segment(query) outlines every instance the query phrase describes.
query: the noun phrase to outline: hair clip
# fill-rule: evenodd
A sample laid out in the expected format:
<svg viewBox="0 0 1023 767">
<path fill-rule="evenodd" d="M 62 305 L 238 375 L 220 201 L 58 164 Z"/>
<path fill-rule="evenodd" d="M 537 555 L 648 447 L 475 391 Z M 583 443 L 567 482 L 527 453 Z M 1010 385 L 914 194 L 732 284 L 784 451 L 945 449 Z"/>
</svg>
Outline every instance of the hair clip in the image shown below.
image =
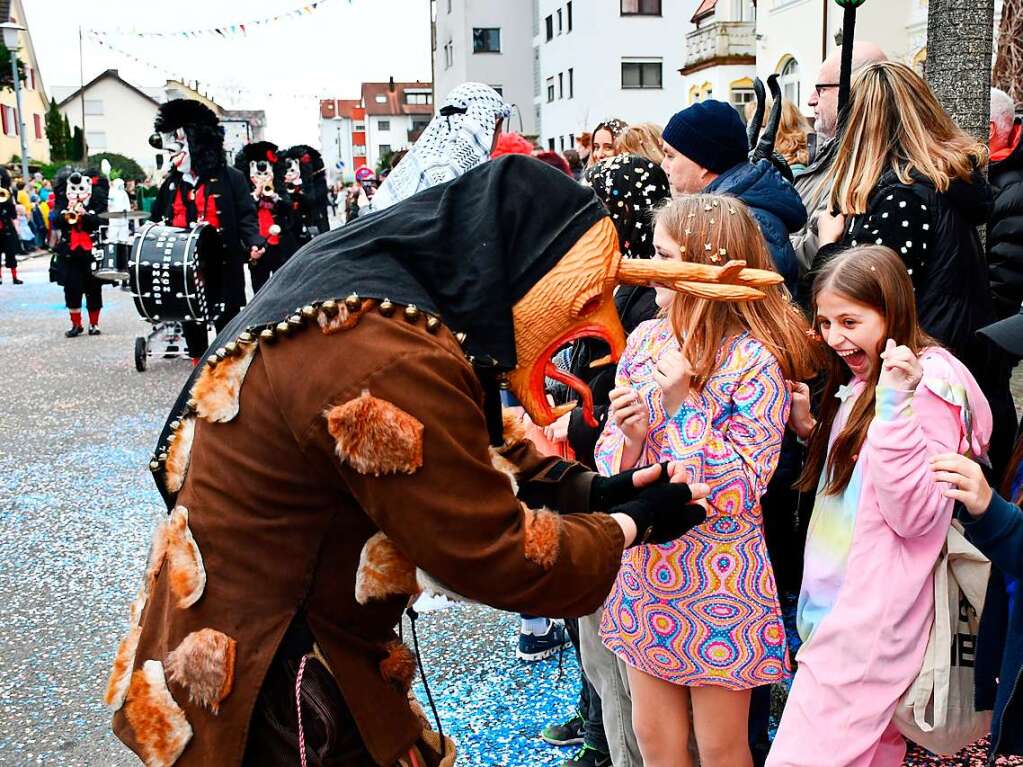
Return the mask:
<svg viewBox="0 0 1023 767">
<path fill-rule="evenodd" d="M 713 263 L 717 263 L 720 261 L 720 257 L 716 254 L 711 254 L 710 259 Z"/>
<path fill-rule="evenodd" d="M 680 252 L 684 254 L 687 252 L 687 246 L 681 244 L 680 248 Z M 645 237 L 644 235 L 644 239 L 645 241 Z"/>
<path fill-rule="evenodd" d="M 735 208 L 729 206 L 728 210 L 730 215 L 736 215 L 737 211 Z"/>
<path fill-rule="evenodd" d="M 712 244 L 708 242 L 709 243 L 705 243 L 705 251 L 710 252 L 712 249 Z"/>
<path fill-rule="evenodd" d="M 716 219 L 712 218 L 709 221 L 710 225 L 714 225 L 716 223 Z"/>
<path fill-rule="evenodd" d="M 726 248 L 720 248 L 718 253 L 722 256 L 726 256 L 727 252 Z"/>
<path fill-rule="evenodd" d="M 691 236 L 693 232 L 692 231 L 691 229 L 687 227 L 684 231 L 685 235 L 687 236 Z"/>
<path fill-rule="evenodd" d="M 876 270 L 875 266 L 872 265 L 870 268 L 870 269 L 872 272 L 876 272 Z"/>
<path fill-rule="evenodd" d="M 710 204 L 705 204 L 704 209 L 705 212 L 708 212 L 712 210 L 712 208 Z"/>
<path fill-rule="evenodd" d="M 719 205 L 719 201 L 717 200 L 713 200 L 712 203 L 713 207 L 718 207 Z"/>
</svg>

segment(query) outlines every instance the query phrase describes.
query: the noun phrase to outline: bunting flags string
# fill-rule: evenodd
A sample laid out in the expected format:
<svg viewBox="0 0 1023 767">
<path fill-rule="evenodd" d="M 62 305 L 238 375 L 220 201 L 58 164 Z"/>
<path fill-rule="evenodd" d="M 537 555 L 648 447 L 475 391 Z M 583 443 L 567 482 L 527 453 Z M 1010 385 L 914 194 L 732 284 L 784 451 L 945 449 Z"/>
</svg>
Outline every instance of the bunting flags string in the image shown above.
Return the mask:
<svg viewBox="0 0 1023 767">
<path fill-rule="evenodd" d="M 198 79 L 204 87 L 237 98 L 248 96 L 271 97 L 278 98 L 315 99 L 330 98 L 323 92 L 309 92 L 297 91 L 292 89 L 268 91 L 264 88 L 256 89 L 247 88 L 231 83 L 220 83 L 202 79 Z M 194 77 L 187 77 L 173 70 L 138 56 L 115 45 L 105 38 L 90 31 L 86 31 L 89 39 L 112 52 L 131 61 L 136 64 L 158 73 L 168 78 L 184 83 L 198 80 Z"/>
<path fill-rule="evenodd" d="M 283 21 L 308 15 L 327 4 L 331 0 L 317 0 L 292 10 L 257 19 L 231 24 L 206 28 L 170 31 L 143 31 L 132 29 L 91 29 L 83 30 L 95 36 L 123 36 L 139 38 L 182 39 L 207 37 L 217 35 L 223 38 L 230 36 L 244 36 L 250 28 L 273 24 Z M 347 0 L 350 5 L 352 0 Z"/>
</svg>

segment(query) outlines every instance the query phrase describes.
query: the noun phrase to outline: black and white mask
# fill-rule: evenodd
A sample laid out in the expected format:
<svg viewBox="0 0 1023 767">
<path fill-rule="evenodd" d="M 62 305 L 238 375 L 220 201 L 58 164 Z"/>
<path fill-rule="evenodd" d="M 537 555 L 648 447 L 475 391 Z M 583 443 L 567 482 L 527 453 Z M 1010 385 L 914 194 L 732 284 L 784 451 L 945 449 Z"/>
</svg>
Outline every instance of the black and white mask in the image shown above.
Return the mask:
<svg viewBox="0 0 1023 767">
<path fill-rule="evenodd" d="M 184 175 L 191 174 L 191 159 L 187 136 L 183 128 L 178 128 L 172 133 L 154 133 L 150 138 L 150 145 L 163 151 L 167 156 L 169 165 Z"/>
<path fill-rule="evenodd" d="M 274 169 L 272 163 L 266 160 L 254 160 L 249 162 L 249 177 L 255 191 L 263 191 L 269 189 L 271 193 L 274 187 Z"/>
<path fill-rule="evenodd" d="M 301 168 L 299 159 L 293 158 L 286 159 L 285 174 L 285 182 L 292 186 L 302 186 L 302 179 Z"/>
<path fill-rule="evenodd" d="M 91 178 L 78 172 L 73 172 L 68 178 L 66 189 L 66 194 L 69 208 L 74 208 L 76 204 L 80 204 L 86 208 L 92 196 L 92 191 L 93 183 Z"/>
</svg>

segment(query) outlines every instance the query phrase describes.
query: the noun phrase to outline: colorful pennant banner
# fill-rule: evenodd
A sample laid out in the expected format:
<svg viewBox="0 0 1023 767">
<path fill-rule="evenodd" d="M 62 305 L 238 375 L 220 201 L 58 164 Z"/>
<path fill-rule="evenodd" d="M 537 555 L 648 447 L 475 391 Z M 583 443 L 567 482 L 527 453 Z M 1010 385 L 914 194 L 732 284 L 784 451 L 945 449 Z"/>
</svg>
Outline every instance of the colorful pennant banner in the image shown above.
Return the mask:
<svg viewBox="0 0 1023 767">
<path fill-rule="evenodd" d="M 272 24 L 291 19 L 309 15 L 319 8 L 327 4 L 330 0 L 318 0 L 292 10 L 258 19 L 215 27 L 172 31 L 141 31 L 133 29 L 124 30 L 115 28 L 106 30 L 92 29 L 83 30 L 95 36 L 123 36 L 141 38 L 195 38 L 216 35 L 223 37 L 245 35 L 249 28 Z"/>
</svg>

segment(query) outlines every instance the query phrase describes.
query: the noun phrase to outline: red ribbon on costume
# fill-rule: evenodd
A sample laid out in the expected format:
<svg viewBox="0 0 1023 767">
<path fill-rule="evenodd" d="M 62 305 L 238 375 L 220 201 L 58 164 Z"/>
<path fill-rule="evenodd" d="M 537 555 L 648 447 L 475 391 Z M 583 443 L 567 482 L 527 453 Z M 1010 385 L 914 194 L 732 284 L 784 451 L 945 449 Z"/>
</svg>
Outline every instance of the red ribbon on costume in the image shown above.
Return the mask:
<svg viewBox="0 0 1023 767">
<path fill-rule="evenodd" d="M 187 218 L 187 209 L 183 202 L 180 188 L 178 188 L 172 206 L 173 211 L 172 222 L 173 226 L 182 228 L 186 227 L 188 223 Z"/>
<path fill-rule="evenodd" d="M 274 235 L 269 233 L 269 228 L 275 224 L 271 206 L 260 204 L 258 208 L 258 222 L 261 236 L 266 239 L 267 244 L 276 246 L 279 242 L 279 235 Z"/>
<path fill-rule="evenodd" d="M 90 252 L 93 250 L 93 244 L 90 233 L 75 227 L 70 230 L 70 244 L 69 246 L 71 250 L 84 250 Z"/>
</svg>

